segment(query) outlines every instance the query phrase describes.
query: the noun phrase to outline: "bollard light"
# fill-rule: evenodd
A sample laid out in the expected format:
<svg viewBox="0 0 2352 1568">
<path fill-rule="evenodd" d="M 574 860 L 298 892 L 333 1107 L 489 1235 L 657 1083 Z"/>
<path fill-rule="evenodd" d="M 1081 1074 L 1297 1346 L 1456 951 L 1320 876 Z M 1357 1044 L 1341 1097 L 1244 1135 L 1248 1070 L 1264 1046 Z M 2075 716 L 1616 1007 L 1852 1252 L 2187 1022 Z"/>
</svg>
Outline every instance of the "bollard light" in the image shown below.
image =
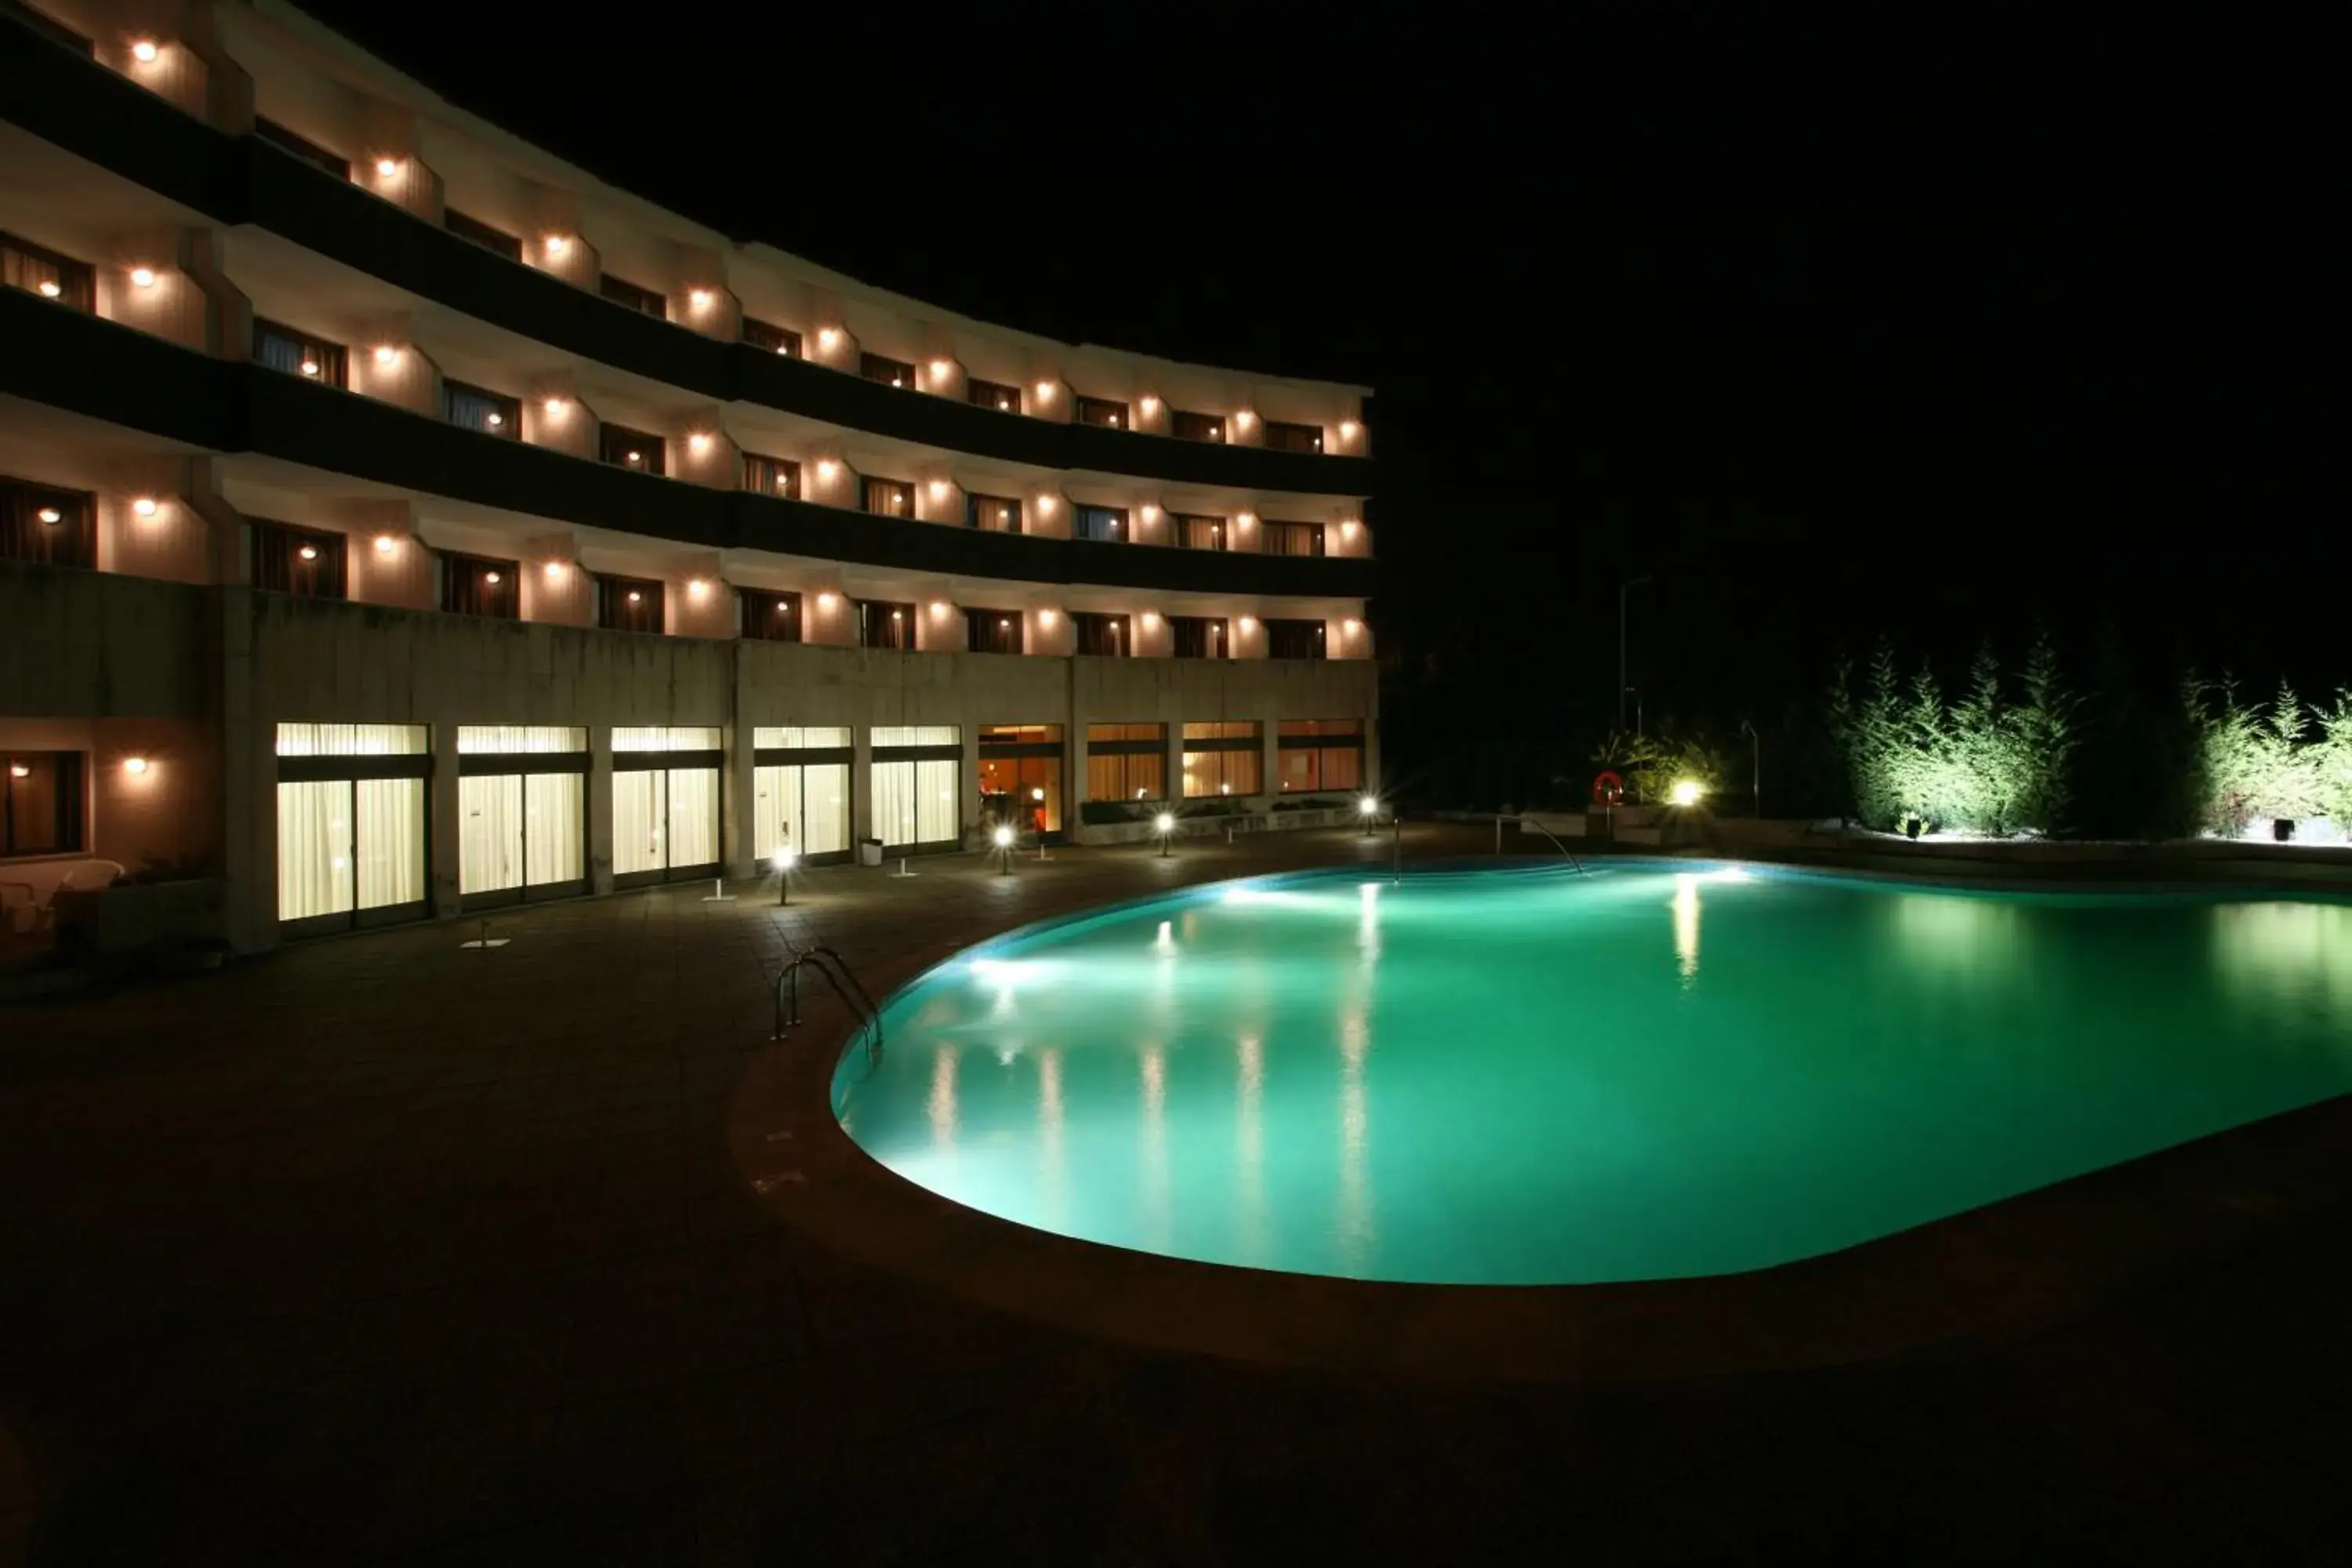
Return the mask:
<svg viewBox="0 0 2352 1568">
<path fill-rule="evenodd" d="M 1375 795 L 1366 795 L 1359 798 L 1358 807 L 1366 837 L 1370 836 L 1375 828 L 1380 803 Z"/>
<path fill-rule="evenodd" d="M 1015 832 L 1010 825 L 1000 824 L 992 831 L 992 839 L 1001 856 L 1000 875 L 1010 875 L 1011 866 L 1011 851 L 1015 840 Z"/>
<path fill-rule="evenodd" d="M 1163 858 L 1168 857 L 1170 842 L 1175 824 L 1175 817 L 1171 812 L 1160 812 L 1155 816 L 1153 826 L 1161 841 L 1161 854 Z"/>
<path fill-rule="evenodd" d="M 780 889 L 780 907 L 787 905 L 789 891 L 789 874 L 797 859 L 796 851 L 789 847 L 778 848 L 771 859 L 779 877 Z"/>
</svg>

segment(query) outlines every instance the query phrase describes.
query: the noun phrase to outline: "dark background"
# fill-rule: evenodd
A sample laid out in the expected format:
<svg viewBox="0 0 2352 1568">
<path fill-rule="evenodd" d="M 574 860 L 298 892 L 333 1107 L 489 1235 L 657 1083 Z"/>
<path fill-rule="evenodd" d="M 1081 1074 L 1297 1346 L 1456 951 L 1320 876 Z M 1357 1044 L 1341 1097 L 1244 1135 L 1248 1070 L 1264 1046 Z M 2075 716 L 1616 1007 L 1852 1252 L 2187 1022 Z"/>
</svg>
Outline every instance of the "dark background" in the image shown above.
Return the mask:
<svg viewBox="0 0 2352 1568">
<path fill-rule="evenodd" d="M 488 119 L 709 225 L 964 312 L 1063 338 L 1376 386 L 1378 632 L 1391 771 L 1433 805 L 1528 801 L 1573 773 L 1614 714 L 1617 584 L 1635 574 L 1630 674 L 1649 726 L 1725 734 L 1743 717 L 1787 731 L 1842 650 L 1861 657 L 1879 635 L 1957 669 L 1985 635 L 2013 655 L 2047 626 L 2081 681 L 2127 679 L 2154 702 L 2194 663 L 2263 690 L 2285 675 L 2316 696 L 2352 678 L 2346 582 L 2340 140 L 2323 38 L 2226 15 L 2170 29 L 2123 14 L 2063 29 L 2038 16 L 1690 14 L 1601 19 L 1376 7 L 786 8 L 706 4 L 604 30 L 442 1 L 315 5 L 316 14 Z"/>
</svg>

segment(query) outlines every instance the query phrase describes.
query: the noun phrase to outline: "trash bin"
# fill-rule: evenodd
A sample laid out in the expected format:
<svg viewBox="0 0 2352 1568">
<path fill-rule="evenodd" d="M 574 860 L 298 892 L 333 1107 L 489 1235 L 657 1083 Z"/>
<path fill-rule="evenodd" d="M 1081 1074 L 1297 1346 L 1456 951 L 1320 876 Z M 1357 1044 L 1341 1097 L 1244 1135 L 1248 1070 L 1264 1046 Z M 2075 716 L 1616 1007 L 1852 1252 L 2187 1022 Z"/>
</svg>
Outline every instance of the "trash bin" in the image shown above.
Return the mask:
<svg viewBox="0 0 2352 1568">
<path fill-rule="evenodd" d="M 879 867 L 882 863 L 882 841 L 878 838 L 867 838 L 859 841 L 857 848 L 858 863 L 864 866 Z"/>
</svg>

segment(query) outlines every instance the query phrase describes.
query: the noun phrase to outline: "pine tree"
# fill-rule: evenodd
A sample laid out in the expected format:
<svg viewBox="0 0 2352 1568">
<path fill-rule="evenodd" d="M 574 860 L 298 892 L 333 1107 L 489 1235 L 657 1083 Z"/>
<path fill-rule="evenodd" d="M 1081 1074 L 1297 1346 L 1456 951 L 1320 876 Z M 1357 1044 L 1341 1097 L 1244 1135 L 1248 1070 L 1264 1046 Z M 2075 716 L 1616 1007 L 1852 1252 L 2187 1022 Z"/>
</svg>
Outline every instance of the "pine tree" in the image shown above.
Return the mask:
<svg viewBox="0 0 2352 1568">
<path fill-rule="evenodd" d="M 2072 798 L 2071 763 L 2082 739 L 2078 721 L 2079 699 L 2063 685 L 2054 646 L 2045 630 L 2029 650 L 2022 678 L 2024 703 L 2012 716 L 2017 818 L 2021 825 L 2053 835 L 2063 829 Z"/>
</svg>

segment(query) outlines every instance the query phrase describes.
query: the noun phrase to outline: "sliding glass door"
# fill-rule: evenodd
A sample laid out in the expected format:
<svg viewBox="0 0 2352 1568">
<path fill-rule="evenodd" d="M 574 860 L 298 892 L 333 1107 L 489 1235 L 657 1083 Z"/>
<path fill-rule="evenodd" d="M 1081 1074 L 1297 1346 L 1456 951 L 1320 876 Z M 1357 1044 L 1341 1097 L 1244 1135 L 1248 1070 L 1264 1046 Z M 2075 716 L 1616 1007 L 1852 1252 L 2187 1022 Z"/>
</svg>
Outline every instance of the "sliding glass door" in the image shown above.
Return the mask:
<svg viewBox="0 0 2352 1568">
<path fill-rule="evenodd" d="M 613 864 L 616 887 L 719 874 L 720 771 L 724 756 L 719 729 L 702 727 L 654 727 L 615 728 L 613 743 Z"/>
<path fill-rule="evenodd" d="M 872 831 L 886 849 L 930 851 L 961 847 L 961 817 L 957 795 L 961 757 L 960 728 L 952 725 L 876 726 L 872 731 Z"/>
<path fill-rule="evenodd" d="M 849 858 L 851 824 L 850 778 L 852 759 L 851 734 L 846 727 L 761 727 L 755 730 L 754 811 L 755 854 L 764 862 L 782 847 L 792 847 L 803 864 L 845 860 Z"/>
<path fill-rule="evenodd" d="M 588 759 L 585 730 L 558 726 L 466 726 L 459 728 L 460 895 L 468 909 L 586 892 L 584 787 Z"/>
<path fill-rule="evenodd" d="M 297 936 L 424 917 L 430 911 L 426 880 L 426 783 L 431 764 L 427 730 L 420 725 L 282 723 L 278 726 L 278 919 L 283 935 Z"/>
</svg>

